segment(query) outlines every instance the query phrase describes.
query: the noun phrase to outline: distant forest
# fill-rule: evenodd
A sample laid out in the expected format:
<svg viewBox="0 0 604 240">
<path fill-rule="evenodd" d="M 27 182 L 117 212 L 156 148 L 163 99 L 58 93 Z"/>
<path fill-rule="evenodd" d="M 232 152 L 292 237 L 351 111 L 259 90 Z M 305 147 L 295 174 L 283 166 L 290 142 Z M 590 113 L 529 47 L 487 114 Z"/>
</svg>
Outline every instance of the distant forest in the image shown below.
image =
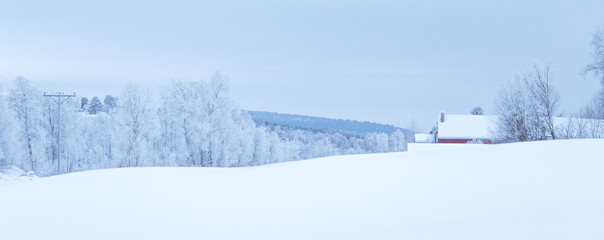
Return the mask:
<svg viewBox="0 0 604 240">
<path fill-rule="evenodd" d="M 382 133 L 391 134 L 398 130 L 408 135 L 408 130 L 390 125 L 381 124 L 373 122 L 337 119 L 291 114 L 276 113 L 259 111 L 248 111 L 254 121 L 261 124 L 289 126 L 289 127 L 302 129 L 322 131 L 336 133 L 334 132 L 355 134 Z"/>
</svg>

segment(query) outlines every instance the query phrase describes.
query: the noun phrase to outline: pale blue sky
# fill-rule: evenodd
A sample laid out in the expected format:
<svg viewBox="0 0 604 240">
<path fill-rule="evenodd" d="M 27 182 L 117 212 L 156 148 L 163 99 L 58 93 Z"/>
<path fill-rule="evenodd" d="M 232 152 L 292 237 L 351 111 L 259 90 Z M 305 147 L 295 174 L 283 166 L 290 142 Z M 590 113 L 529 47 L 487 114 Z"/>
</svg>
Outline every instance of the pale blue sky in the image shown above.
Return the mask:
<svg viewBox="0 0 604 240">
<path fill-rule="evenodd" d="M 188 80 L 206 79 L 218 70 L 231 77 L 231 96 L 244 109 L 259 110 L 381 122 L 406 127 L 414 120 L 422 129 L 429 130 L 440 110 L 450 113 L 469 113 L 473 106 L 481 105 L 491 114 L 497 90 L 517 73 L 527 70 L 533 62 L 551 61 L 554 74 L 554 82 L 561 94 L 561 111 L 573 113 L 590 99 L 600 84 L 591 76 L 583 79 L 579 72 L 590 60 L 590 34 L 603 24 L 604 1 L 373 1 L 33 1 L 0 1 L 0 81 L 6 82 L 18 75 L 24 76 L 46 90 L 74 91 L 85 96 L 118 95 L 128 82 L 157 87 L 177 78 Z"/>
</svg>

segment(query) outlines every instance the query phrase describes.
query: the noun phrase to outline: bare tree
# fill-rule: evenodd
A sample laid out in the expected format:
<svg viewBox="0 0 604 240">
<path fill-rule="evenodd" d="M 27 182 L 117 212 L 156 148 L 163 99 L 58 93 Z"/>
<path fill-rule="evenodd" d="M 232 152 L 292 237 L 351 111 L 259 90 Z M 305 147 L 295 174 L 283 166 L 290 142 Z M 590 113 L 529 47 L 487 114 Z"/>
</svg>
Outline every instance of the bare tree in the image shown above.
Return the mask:
<svg viewBox="0 0 604 240">
<path fill-rule="evenodd" d="M 145 143 L 149 141 L 150 135 L 154 127 L 151 121 L 152 117 L 151 95 L 148 90 L 144 89 L 136 85 L 129 85 L 123 92 L 122 97 L 123 101 L 120 101 L 120 124 L 124 131 L 125 137 L 125 166 L 130 167 L 134 167 L 142 165 L 141 153 L 142 155 L 144 153 L 146 144 Z"/>
<path fill-rule="evenodd" d="M 594 104 L 595 111 L 597 111 L 596 116 L 595 118 L 600 119 L 604 119 L 604 86 L 596 96 L 593 101 L 593 106 Z"/>
<path fill-rule="evenodd" d="M 529 140 L 528 123 L 527 98 L 526 93 L 522 87 L 521 80 L 517 76 L 513 81 L 509 81 L 505 87 L 501 89 L 495 103 L 497 115 L 498 116 L 496 124 L 495 135 L 499 142 L 520 142 Z"/>
<path fill-rule="evenodd" d="M 552 83 L 549 64 L 544 65 L 534 64 L 532 70 L 521 76 L 517 76 L 514 81 L 509 82 L 500 92 L 496 102 L 496 109 L 498 117 L 495 134 L 500 142 L 530 141 L 552 139 L 557 139 L 553 118 L 557 110 L 559 101 L 559 96 Z"/>
<path fill-rule="evenodd" d="M 599 30 L 593 33 L 591 45 L 593 52 L 592 51 L 593 62 L 585 67 L 583 74 L 584 75 L 592 71 L 596 77 L 600 77 L 601 84 L 604 86 L 604 25 Z"/>
<path fill-rule="evenodd" d="M 593 72 L 595 76 L 600 78 L 602 88 L 600 90 L 589 104 L 582 109 L 580 115 L 585 118 L 596 119 L 604 119 L 604 26 L 601 26 L 599 30 L 593 33 L 592 38 L 591 44 L 593 52 L 592 51 L 593 62 L 587 65 L 583 72 L 584 77 L 587 73 Z"/>
<path fill-rule="evenodd" d="M 18 126 L 13 124 L 15 120 L 11 111 L 9 110 L 8 103 L 5 98 L 5 97 L 0 94 L 0 167 L 13 165 L 13 163 L 15 160 L 13 154 L 16 150 L 17 146 L 14 142 L 14 138 L 15 138 L 17 134 L 16 129 Z M 0 85 L 0 92 L 3 92 L 3 90 Z"/>
<path fill-rule="evenodd" d="M 599 28 L 599 30 L 593 33 L 591 45 L 593 52 L 592 51 L 593 62 L 585 67 L 583 74 L 584 76 L 588 73 L 593 72 L 595 76 L 600 78 L 601 86 L 602 86 L 599 92 L 594 96 L 593 100 L 582 109 L 579 114 L 581 118 L 587 119 L 591 122 L 588 126 L 587 132 L 589 137 L 593 137 L 600 138 L 604 133 L 604 127 L 601 119 L 604 119 L 604 25 Z"/>
<path fill-rule="evenodd" d="M 558 108 L 559 102 L 559 95 L 552 83 L 550 64 L 541 65 L 534 63 L 531 71 L 526 74 L 523 79 L 530 100 L 531 108 L 531 114 L 535 122 L 535 130 L 541 132 L 546 130 L 547 138 L 556 139 L 555 127 L 554 125 L 553 118 Z"/>
<path fill-rule="evenodd" d="M 42 113 L 39 107 L 41 102 L 41 93 L 31 86 L 28 80 L 22 77 L 18 77 L 14 82 L 14 88 L 10 90 L 9 101 L 9 107 L 15 112 L 17 122 L 20 126 L 20 139 L 25 146 L 25 160 L 21 167 L 33 171 L 37 171 L 40 163 L 43 158 L 44 152 L 42 141 Z"/>
<path fill-rule="evenodd" d="M 589 122 L 585 128 L 586 136 L 593 138 L 601 138 L 604 134 L 604 88 L 602 88 L 598 94 L 593 98 L 592 102 L 588 104 L 580 110 L 579 116 Z"/>
</svg>

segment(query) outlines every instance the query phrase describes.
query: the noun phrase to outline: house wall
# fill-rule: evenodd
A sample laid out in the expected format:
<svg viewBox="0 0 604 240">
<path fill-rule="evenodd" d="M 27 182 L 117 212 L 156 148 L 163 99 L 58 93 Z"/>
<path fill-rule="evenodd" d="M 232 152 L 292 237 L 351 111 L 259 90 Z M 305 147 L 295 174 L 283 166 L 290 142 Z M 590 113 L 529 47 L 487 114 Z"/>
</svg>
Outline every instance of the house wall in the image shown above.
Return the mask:
<svg viewBox="0 0 604 240">
<path fill-rule="evenodd" d="M 408 146 L 408 152 L 425 152 L 445 150 L 468 149 L 478 149 L 487 147 L 490 145 L 482 144 L 441 144 L 419 143 L 409 143 Z"/>
<path fill-rule="evenodd" d="M 438 139 L 438 143 L 449 143 L 460 144 L 464 144 L 472 141 L 475 139 Z M 492 144 L 492 141 L 487 139 L 481 139 L 482 143 L 487 144 Z"/>
<path fill-rule="evenodd" d="M 438 139 L 438 143 L 454 143 L 463 144 L 467 143 L 471 141 L 471 139 Z"/>
</svg>

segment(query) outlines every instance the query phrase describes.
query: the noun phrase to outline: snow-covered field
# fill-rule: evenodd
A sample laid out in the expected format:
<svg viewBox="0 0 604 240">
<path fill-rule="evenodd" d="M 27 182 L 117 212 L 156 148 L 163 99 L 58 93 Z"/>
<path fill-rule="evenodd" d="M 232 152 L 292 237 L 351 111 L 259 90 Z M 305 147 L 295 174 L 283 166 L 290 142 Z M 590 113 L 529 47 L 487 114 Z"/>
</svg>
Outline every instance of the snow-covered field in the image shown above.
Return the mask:
<svg viewBox="0 0 604 240">
<path fill-rule="evenodd" d="M 0 239 L 461 239 L 604 239 L 604 140 L 567 140 L 477 147 L 435 151 L 333 157 L 265 166 L 233 169 L 207 168 L 141 168 L 92 171 L 24 181 L 0 182 Z"/>
</svg>

